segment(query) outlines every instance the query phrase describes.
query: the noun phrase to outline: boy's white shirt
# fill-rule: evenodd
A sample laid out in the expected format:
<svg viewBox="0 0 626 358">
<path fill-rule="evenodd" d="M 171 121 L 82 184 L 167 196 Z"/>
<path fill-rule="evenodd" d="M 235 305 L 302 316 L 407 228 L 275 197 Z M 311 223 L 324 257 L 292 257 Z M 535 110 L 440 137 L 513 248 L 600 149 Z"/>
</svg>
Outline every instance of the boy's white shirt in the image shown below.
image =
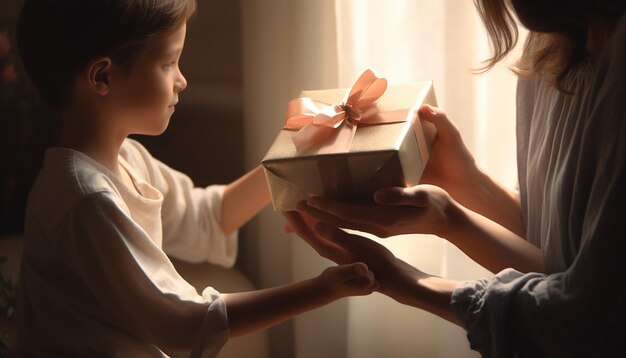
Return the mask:
<svg viewBox="0 0 626 358">
<path fill-rule="evenodd" d="M 130 174 L 136 190 L 129 188 L 113 173 L 83 153 L 66 148 L 52 148 L 47 151 L 43 167 L 29 196 L 25 232 L 26 236 L 21 275 L 21 298 L 18 311 L 18 339 L 25 353 L 82 356 L 107 356 L 117 353 L 121 356 L 150 356 L 177 355 L 210 357 L 215 356 L 228 338 L 228 324 L 225 304 L 216 290 L 208 286 L 201 295 L 177 273 L 166 254 L 190 262 L 206 261 L 225 266 L 233 266 L 237 252 L 237 232 L 225 236 L 219 225 L 223 185 L 196 189 L 188 177 L 153 158 L 143 146 L 128 138 L 120 149 L 120 163 Z"/>
</svg>

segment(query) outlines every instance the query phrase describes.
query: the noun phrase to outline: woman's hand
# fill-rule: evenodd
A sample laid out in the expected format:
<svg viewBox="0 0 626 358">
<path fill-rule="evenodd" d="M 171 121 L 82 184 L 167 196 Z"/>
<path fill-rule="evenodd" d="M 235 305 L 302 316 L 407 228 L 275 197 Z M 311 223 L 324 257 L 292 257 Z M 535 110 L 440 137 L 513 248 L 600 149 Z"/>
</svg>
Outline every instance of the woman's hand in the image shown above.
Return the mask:
<svg viewBox="0 0 626 358">
<path fill-rule="evenodd" d="M 494 181 L 486 174 L 479 169 L 473 157 L 465 145 L 457 127 L 442 110 L 424 104 L 419 111 L 420 117 L 434 124 L 437 129 L 437 138 L 433 144 L 431 154 L 420 181 L 421 184 L 430 184 L 438 186 L 446 191 L 461 205 L 505 227 L 521 237 L 525 237 L 525 231 L 518 194 Z"/>
<path fill-rule="evenodd" d="M 357 261 L 365 263 L 374 273 L 378 284 L 377 290 L 401 303 L 428 310 L 449 320 L 455 322 L 449 303 L 452 291 L 458 283 L 424 273 L 400 259 L 396 258 L 391 251 L 376 242 L 360 236 L 349 234 L 337 228 L 320 223 L 310 225 L 313 221 L 304 214 L 296 212 L 285 212 L 290 228 L 301 237 L 322 256 L 327 258 L 339 264 L 344 264 Z"/>
<path fill-rule="evenodd" d="M 298 209 L 328 224 L 372 233 L 380 237 L 388 237 L 393 235 L 423 233 L 433 234 L 446 238 L 459 232 L 459 217 L 463 217 L 462 211 L 466 208 L 495 222 L 522 237 L 525 235 L 520 206 L 517 195 L 496 183 L 477 168 L 474 159 L 465 146 L 457 128 L 440 109 L 425 105 L 420 108 L 420 117 L 434 124 L 438 131 L 437 138 L 433 146 L 430 158 L 422 177 L 421 184 L 411 188 L 384 188 L 375 193 L 374 200 L 377 205 L 361 205 L 349 204 L 318 198 L 311 198 L 306 203 L 302 203 Z"/>
<path fill-rule="evenodd" d="M 353 204 L 313 197 L 299 205 L 298 209 L 318 220 L 334 226 L 368 232 L 382 238 L 396 235 L 420 233 L 435 234 L 441 237 L 446 237 L 450 231 L 458 228 L 458 221 L 462 211 L 457 203 L 443 189 L 430 185 L 418 185 L 410 188 L 390 188 L 379 190 L 374 197 L 376 204 Z"/>
<path fill-rule="evenodd" d="M 437 235 L 448 240 L 476 262 L 494 273 L 510 266 L 522 272 L 541 272 L 545 271 L 541 250 L 510 230 L 495 222 L 458 204 L 442 189 L 429 185 L 419 185 L 411 188 L 390 188 L 377 192 L 374 199 L 379 203 L 370 205 L 345 203 L 317 198 L 312 198 L 300 204 L 298 210 L 328 225 L 368 232 L 381 237 L 386 237 L 403 234 L 428 233 Z M 342 262 L 364 261 L 378 276 L 378 273 L 369 261 L 353 257 Z M 327 244 L 332 246 L 332 241 Z"/>
<path fill-rule="evenodd" d="M 376 280 L 380 286 L 377 288 L 382 292 L 393 292 L 398 291 L 394 282 L 401 281 L 400 277 L 405 273 L 405 264 L 394 256 L 392 252 L 383 246 L 371 240 L 358 236 L 348 234 L 338 229 L 316 222 L 304 214 L 297 212 L 283 212 L 291 229 L 308 243 L 320 255 L 340 265 L 356 262 L 364 262 L 369 269 L 375 272 Z M 411 273 L 407 279 L 412 279 Z"/>
<path fill-rule="evenodd" d="M 480 172 L 476 165 L 475 160 L 467 148 L 462 139 L 459 131 L 455 124 L 449 119 L 444 111 L 438 108 L 427 105 L 422 105 L 419 111 L 420 118 L 432 123 L 437 128 L 437 137 L 432 147 L 431 153 L 420 182 L 422 184 L 431 184 L 440 187 L 450 193 L 453 197 L 466 191 L 471 189 Z"/>
</svg>

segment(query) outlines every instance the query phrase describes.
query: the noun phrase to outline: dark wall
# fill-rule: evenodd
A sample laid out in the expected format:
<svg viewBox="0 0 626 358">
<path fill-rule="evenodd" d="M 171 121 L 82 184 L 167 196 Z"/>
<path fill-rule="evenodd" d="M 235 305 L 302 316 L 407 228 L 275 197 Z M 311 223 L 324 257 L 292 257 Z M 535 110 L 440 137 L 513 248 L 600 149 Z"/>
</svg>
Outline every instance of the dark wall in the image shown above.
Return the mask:
<svg viewBox="0 0 626 358">
<path fill-rule="evenodd" d="M 166 132 L 159 137 L 139 138 L 156 157 L 191 176 L 197 185 L 208 185 L 214 183 L 225 183 L 233 180 L 243 173 L 243 115 L 241 95 L 242 80 L 239 0 L 235 1 L 198 1 L 198 12 L 188 27 L 185 48 L 181 60 L 181 68 L 188 81 L 188 87 L 180 96 L 180 102 Z"/>
<path fill-rule="evenodd" d="M 0 174 L 0 234 L 19 234 L 22 230 L 26 198 L 35 177 L 39 170 L 43 157 L 44 149 L 55 142 L 57 122 L 55 113 L 39 102 L 36 90 L 27 79 L 20 64 L 15 41 L 15 26 L 22 1 L 14 0 L 1 0 L 0 5 Z"/>
</svg>

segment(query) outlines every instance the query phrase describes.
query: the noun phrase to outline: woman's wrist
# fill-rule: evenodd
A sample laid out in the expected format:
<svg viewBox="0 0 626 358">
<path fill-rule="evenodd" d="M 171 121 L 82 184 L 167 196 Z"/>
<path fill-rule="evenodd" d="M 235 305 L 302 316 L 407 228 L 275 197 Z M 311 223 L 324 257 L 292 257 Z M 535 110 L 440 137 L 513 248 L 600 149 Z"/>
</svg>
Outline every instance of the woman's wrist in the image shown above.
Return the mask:
<svg viewBox="0 0 626 358">
<path fill-rule="evenodd" d="M 400 303 L 422 309 L 446 319 L 454 323 L 458 323 L 453 311 L 450 303 L 453 291 L 459 286 L 460 282 L 439 277 L 427 274 L 399 259 L 396 259 L 392 274 L 385 284 L 381 285 L 379 292 L 386 295 Z"/>
<path fill-rule="evenodd" d="M 450 195 L 467 210 L 469 210 L 500 224 L 521 237 L 525 237 L 525 228 L 521 213 L 521 208 L 518 195 L 514 191 L 503 186 L 496 182 L 487 174 L 477 167 L 462 183 L 455 184 L 453 189 L 449 191 Z"/>
<path fill-rule="evenodd" d="M 463 236 L 467 233 L 470 222 L 468 215 L 468 210 L 464 207 L 451 196 L 449 196 L 448 201 L 443 211 L 443 216 L 446 218 L 439 231 L 434 234 L 453 243 L 458 238 Z"/>
<path fill-rule="evenodd" d="M 481 194 L 490 180 L 489 176 L 485 173 L 476 165 L 473 162 L 469 169 L 461 176 L 453 179 L 447 180 L 445 184 L 446 185 L 441 187 L 448 192 L 458 202 L 465 206 L 474 201 L 476 196 Z"/>
<path fill-rule="evenodd" d="M 443 318 L 455 324 L 459 324 L 458 318 L 455 315 L 451 305 L 451 300 L 453 292 L 460 285 L 459 281 L 452 280 L 428 275 L 416 280 L 413 290 L 416 296 L 421 298 L 421 306 L 420 308 Z"/>
</svg>

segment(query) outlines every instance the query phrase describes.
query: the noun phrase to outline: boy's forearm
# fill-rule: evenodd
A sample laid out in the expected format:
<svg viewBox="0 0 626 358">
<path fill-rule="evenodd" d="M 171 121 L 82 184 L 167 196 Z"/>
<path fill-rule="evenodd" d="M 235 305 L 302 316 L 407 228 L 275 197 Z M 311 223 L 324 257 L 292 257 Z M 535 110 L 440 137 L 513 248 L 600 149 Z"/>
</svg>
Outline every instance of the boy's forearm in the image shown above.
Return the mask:
<svg viewBox="0 0 626 358">
<path fill-rule="evenodd" d="M 339 298 L 330 291 L 325 289 L 319 278 L 311 279 L 268 289 L 238 293 L 223 294 L 227 309 L 231 337 L 238 336 L 265 329 L 291 318 L 296 315 L 325 305 Z"/>
<path fill-rule="evenodd" d="M 504 187 L 495 181 L 489 176 L 477 168 L 476 172 L 468 180 L 467 185 L 460 186 L 458 191 L 450 190 L 449 194 L 458 202 L 469 209 L 499 224 L 519 236 L 525 239 L 525 228 L 521 212 L 521 207 L 518 193 Z"/>
<path fill-rule="evenodd" d="M 222 200 L 221 225 L 222 231 L 227 235 L 238 229 L 247 222 L 260 211 L 263 207 L 269 203 L 270 196 L 262 166 L 259 166 L 254 169 L 230 184 L 225 188 Z"/>
</svg>

